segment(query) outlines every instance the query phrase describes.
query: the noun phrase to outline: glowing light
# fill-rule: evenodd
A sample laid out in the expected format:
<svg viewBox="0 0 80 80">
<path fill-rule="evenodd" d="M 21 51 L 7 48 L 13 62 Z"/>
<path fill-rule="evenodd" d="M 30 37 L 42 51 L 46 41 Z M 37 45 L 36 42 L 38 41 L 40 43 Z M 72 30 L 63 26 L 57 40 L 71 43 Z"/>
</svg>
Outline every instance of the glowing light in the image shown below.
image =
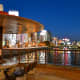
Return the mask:
<svg viewBox="0 0 80 80">
<path fill-rule="evenodd" d="M 10 15 L 19 16 L 19 12 L 17 11 L 9 11 L 8 14 Z"/>
<path fill-rule="evenodd" d="M 40 35 L 44 35 L 48 32 L 46 30 L 42 30 L 40 34 Z"/>
<path fill-rule="evenodd" d="M 62 39 L 65 41 L 70 41 L 70 39 L 66 38 Z"/>
</svg>

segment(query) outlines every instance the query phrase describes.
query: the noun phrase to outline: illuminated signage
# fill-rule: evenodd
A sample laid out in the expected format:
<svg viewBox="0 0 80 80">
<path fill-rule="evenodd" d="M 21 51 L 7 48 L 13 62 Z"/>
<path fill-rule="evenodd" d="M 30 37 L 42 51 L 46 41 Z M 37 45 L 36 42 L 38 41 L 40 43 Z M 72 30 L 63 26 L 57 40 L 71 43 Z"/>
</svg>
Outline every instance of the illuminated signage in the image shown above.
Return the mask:
<svg viewBox="0 0 80 80">
<path fill-rule="evenodd" d="M 10 15 L 19 16 L 19 12 L 17 11 L 9 11 L 8 14 Z"/>
</svg>

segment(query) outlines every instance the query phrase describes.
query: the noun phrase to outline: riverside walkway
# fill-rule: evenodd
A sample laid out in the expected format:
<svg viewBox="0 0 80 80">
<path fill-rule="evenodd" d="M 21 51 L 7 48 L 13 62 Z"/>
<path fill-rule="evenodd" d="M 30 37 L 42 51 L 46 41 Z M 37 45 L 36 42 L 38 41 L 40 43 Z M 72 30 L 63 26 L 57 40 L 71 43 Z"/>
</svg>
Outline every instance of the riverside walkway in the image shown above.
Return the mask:
<svg viewBox="0 0 80 80">
<path fill-rule="evenodd" d="M 62 66 L 48 65 L 49 64 L 45 65 L 40 65 L 40 64 L 35 67 L 37 68 L 35 68 L 26 75 L 26 73 L 24 76 L 16 78 L 16 80 L 79 80 L 80 78 L 80 68 L 75 67 L 71 67 L 67 66 L 66 67 Z"/>
<path fill-rule="evenodd" d="M 68 65 L 69 64 L 67 60 L 67 62 L 65 61 L 69 58 L 68 57 L 66 58 L 66 54 L 71 54 L 69 53 L 62 53 L 65 54 L 65 56 L 63 56 L 63 60 L 64 59 L 62 63 L 60 61 L 61 67 L 59 64 L 60 59 L 57 59 L 57 58 L 59 54 L 57 50 L 56 52 L 56 54 L 54 50 L 53 52 L 47 47 L 36 47 L 38 48 L 33 48 L 19 49 L 21 48 L 15 49 L 16 48 L 12 49 L 13 48 L 9 49 L 7 47 L 7 49 L 5 48 L 3 52 L 3 56 L 2 57 L 6 59 L 9 59 L 14 57 L 18 57 L 18 63 L 17 65 L 13 64 L 12 65 L 11 67 L 11 63 L 13 62 L 10 62 L 10 65 L 6 67 L 6 63 L 4 66 L 0 67 L 0 70 L 4 71 L 3 72 L 7 69 L 6 68 L 8 69 L 7 74 L 10 76 L 7 76 L 11 78 L 10 79 L 4 79 L 7 80 L 79 80 L 80 76 L 80 68 L 78 67 L 73 67 L 73 63 L 72 66 Z M 49 60 L 48 57 L 51 58 L 50 56 L 47 55 L 49 54 L 53 55 L 52 61 L 55 63 L 50 64 L 48 60 Z M 17 76 L 17 74 L 15 74 L 16 70 L 17 70 L 20 69 L 23 74 Z M 24 59 L 24 61 L 21 61 L 20 59 L 22 56 L 23 55 L 29 56 L 27 58 L 23 57 Z M 4 53 L 8 50 L 7 54 L 6 54 Z M 55 57 L 54 53 L 55 54 L 57 55 Z M 17 71 L 17 73 L 19 72 L 21 71 Z M 18 53 L 20 54 L 15 54 L 17 53 Z M 77 64 L 74 65 L 77 66 Z M 0 76 L 1 78 L 3 77 L 1 76 Z M 12 79 L 13 76 L 14 79 Z M 4 80 L 2 79 L 0 79 L 0 80 Z M 41 55 L 44 54 L 46 55 Z M 9 53 L 10 53 L 9 55 L 8 52 Z M 61 52 L 60 54 L 62 54 Z M 10 57 L 8 56 L 10 55 Z M 76 59 L 78 59 L 77 57 Z M 15 53 L 14 52 L 15 50 Z M 50 53 L 51 52 L 53 53 Z M 16 66 L 13 66 L 14 65 Z"/>
</svg>

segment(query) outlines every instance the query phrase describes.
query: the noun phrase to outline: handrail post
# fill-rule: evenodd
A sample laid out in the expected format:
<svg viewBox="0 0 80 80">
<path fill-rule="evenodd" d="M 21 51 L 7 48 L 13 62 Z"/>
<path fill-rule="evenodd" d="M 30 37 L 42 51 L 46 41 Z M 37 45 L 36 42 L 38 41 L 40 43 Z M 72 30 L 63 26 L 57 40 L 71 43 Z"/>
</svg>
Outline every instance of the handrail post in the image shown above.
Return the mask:
<svg viewBox="0 0 80 80">
<path fill-rule="evenodd" d="M 3 32 L 3 28 L 4 27 L 0 26 L 0 57 L 2 54 L 2 42 Z"/>
</svg>

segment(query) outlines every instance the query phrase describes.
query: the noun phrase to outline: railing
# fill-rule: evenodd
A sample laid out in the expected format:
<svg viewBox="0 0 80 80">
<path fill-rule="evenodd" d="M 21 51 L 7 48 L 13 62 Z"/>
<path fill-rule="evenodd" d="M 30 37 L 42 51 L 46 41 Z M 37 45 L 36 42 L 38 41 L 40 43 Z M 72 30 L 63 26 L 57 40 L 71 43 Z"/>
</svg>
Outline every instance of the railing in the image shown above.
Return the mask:
<svg viewBox="0 0 80 80">
<path fill-rule="evenodd" d="M 11 49 L 8 48 L 2 49 L 2 57 L 1 55 L 2 60 L 3 60 L 5 61 L 1 63 L 0 68 L 0 73 L 3 72 L 3 74 L 6 78 L 10 78 L 10 76 L 15 75 L 16 77 L 22 75 L 26 73 L 26 74 L 35 67 L 38 62 L 38 52 L 43 51 L 49 50 L 48 49 L 48 47 L 36 47 L 34 48 L 16 48 L 18 49 L 14 48 L 9 48 Z M 19 71 L 21 74 L 18 74 Z M 10 74 L 7 73 L 10 72 Z M 2 78 L 1 76 L 0 79 Z"/>
<path fill-rule="evenodd" d="M 39 47 L 35 48 L 27 48 L 23 49 L 21 48 L 15 49 L 17 48 L 11 49 L 6 48 L 2 50 L 3 55 L 1 56 L 3 60 L 7 61 L 0 66 L 0 70 L 4 72 L 7 68 L 8 70 L 8 71 L 12 69 L 15 69 L 13 70 L 12 74 L 15 74 L 17 76 L 14 72 L 15 72 L 14 70 L 18 69 L 17 68 L 23 72 L 25 73 L 23 74 L 27 73 L 26 74 L 31 70 L 38 64 L 52 64 L 57 65 L 72 66 L 79 66 L 80 64 L 80 51 L 78 50 L 70 50 L 72 51 L 68 50 L 58 50 L 46 47 Z"/>
</svg>

